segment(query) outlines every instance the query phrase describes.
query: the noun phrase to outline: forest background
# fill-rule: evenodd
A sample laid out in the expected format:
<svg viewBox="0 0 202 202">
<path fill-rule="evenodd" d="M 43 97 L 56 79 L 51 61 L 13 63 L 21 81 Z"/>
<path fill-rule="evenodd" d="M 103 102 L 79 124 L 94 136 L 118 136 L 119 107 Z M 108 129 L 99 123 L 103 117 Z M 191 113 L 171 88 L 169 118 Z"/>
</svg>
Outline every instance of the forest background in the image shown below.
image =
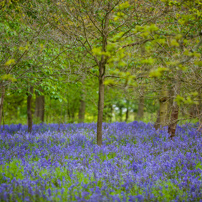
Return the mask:
<svg viewBox="0 0 202 202">
<path fill-rule="evenodd" d="M 31 133 L 33 123 L 52 123 L 97 122 L 97 144 L 102 145 L 102 122 L 127 121 L 135 121 L 154 122 L 156 129 L 167 126 L 170 137 L 174 137 L 177 123 L 190 122 L 199 122 L 199 130 L 202 123 L 202 14 L 202 4 L 200 0 L 128 0 L 102 0 L 34 0 L 30 1 L 20 0 L 3 0 L 0 4 L 0 125 L 11 124 L 28 124 L 28 129 Z"/>
</svg>

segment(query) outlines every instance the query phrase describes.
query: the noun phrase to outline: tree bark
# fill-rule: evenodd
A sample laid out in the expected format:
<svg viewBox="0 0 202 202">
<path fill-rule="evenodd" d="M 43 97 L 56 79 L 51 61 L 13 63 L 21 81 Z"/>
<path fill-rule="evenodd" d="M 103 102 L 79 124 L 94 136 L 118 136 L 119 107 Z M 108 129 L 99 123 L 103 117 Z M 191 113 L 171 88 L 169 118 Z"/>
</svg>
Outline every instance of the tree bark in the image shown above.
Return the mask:
<svg viewBox="0 0 202 202">
<path fill-rule="evenodd" d="M 163 89 L 161 93 L 161 96 L 159 100 L 160 104 L 159 117 L 159 122 L 161 127 L 163 127 L 167 125 L 168 125 L 169 121 L 168 120 L 168 114 L 167 116 L 168 112 L 168 91 L 165 89 Z"/>
<path fill-rule="evenodd" d="M 99 70 L 99 78 L 98 76 L 99 84 L 99 91 L 98 110 L 97 129 L 97 142 L 98 146 L 101 146 L 102 144 L 102 125 L 103 119 L 104 101 L 104 85 L 105 71 L 108 57 L 102 54 L 101 59 L 98 64 Z M 107 43 L 109 22 L 110 12 L 108 12 L 111 8 L 111 3 L 109 3 L 108 6 L 105 17 L 104 18 L 103 24 L 102 43 L 102 52 L 106 52 L 107 50 Z"/>
<path fill-rule="evenodd" d="M 97 143 L 100 147 L 102 144 L 102 125 L 103 117 L 104 101 L 104 77 L 102 72 L 104 72 L 104 67 L 102 66 L 100 67 L 99 84 L 99 94 L 98 107 L 98 111 L 97 128 Z"/>
<path fill-rule="evenodd" d="M 157 116 L 156 121 L 154 125 L 154 127 L 156 130 L 160 128 L 160 110 L 157 111 Z"/>
<path fill-rule="evenodd" d="M 27 98 L 27 120 L 28 128 L 28 132 L 31 132 L 32 130 L 32 114 L 31 107 L 32 97 L 33 91 L 33 87 L 32 85 L 29 89 L 28 87 Z"/>
<path fill-rule="evenodd" d="M 80 100 L 79 116 L 79 123 L 83 123 L 85 119 L 85 102 L 83 98 L 83 94 Z"/>
<path fill-rule="evenodd" d="M 174 101 L 172 109 L 171 117 L 170 122 L 168 129 L 168 133 L 170 134 L 170 139 L 172 140 L 174 138 L 176 130 L 176 128 L 178 120 L 179 108 L 176 102 Z"/>
<path fill-rule="evenodd" d="M 202 128 L 202 88 L 200 88 L 198 92 L 199 102 L 198 112 L 199 126 L 199 130 L 201 130 Z"/>
<path fill-rule="evenodd" d="M 168 116 L 168 97 L 169 99 L 168 94 L 168 92 L 165 86 L 162 87 L 164 88 L 162 88 L 160 96 L 159 101 L 160 106 L 159 109 L 157 116 L 157 118 L 156 122 L 154 126 L 156 130 L 165 126 L 169 123 Z"/>
<path fill-rule="evenodd" d="M 179 107 L 176 101 L 174 100 L 173 101 L 172 111 L 171 113 L 170 122 L 168 128 L 168 133 L 170 134 L 170 138 L 172 141 L 175 136 L 176 128 L 178 120 L 179 111 Z M 181 72 L 177 72 L 176 79 L 175 83 L 173 87 L 174 95 L 174 99 L 175 99 L 180 92 L 180 83 L 178 78 L 179 76 L 178 74 Z"/>
<path fill-rule="evenodd" d="M 35 109 L 35 117 L 38 118 L 43 124 L 44 120 L 45 106 L 45 99 L 44 95 L 39 95 L 37 92 L 36 94 Z"/>
<path fill-rule="evenodd" d="M 169 97 L 168 110 L 168 121 L 170 119 L 171 115 L 172 109 L 174 98 L 174 90 L 172 86 L 170 89 L 169 87 Z"/>
<path fill-rule="evenodd" d="M 125 122 L 127 122 L 129 117 L 129 100 L 127 100 L 126 103 L 126 115 Z"/>
<path fill-rule="evenodd" d="M 121 104 L 119 107 L 119 121 L 122 122 L 123 110 L 123 106 Z"/>
<path fill-rule="evenodd" d="M 141 96 L 140 94 L 139 102 L 138 106 L 138 110 L 137 115 L 138 120 L 142 120 L 142 119 L 144 115 L 144 91 Z"/>
<path fill-rule="evenodd" d="M 71 115 L 71 123 L 74 123 L 75 117 L 75 109 L 73 107 Z"/>
<path fill-rule="evenodd" d="M 5 94 L 5 86 L 2 85 L 1 87 L 1 91 L 0 104 L 0 130 L 1 128 L 2 119 L 3 113 L 3 106 Z"/>
<path fill-rule="evenodd" d="M 193 104 L 190 109 L 189 112 L 190 119 L 191 118 L 197 118 L 197 113 L 198 115 L 197 111 L 197 107 L 198 108 L 196 104 Z"/>
</svg>

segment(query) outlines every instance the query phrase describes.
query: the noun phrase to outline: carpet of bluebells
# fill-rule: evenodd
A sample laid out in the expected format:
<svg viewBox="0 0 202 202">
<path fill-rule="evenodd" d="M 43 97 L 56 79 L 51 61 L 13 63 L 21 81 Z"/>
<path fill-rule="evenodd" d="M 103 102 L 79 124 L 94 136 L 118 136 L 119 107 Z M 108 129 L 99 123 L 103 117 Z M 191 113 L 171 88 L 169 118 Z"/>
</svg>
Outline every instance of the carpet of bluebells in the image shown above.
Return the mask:
<svg viewBox="0 0 202 202">
<path fill-rule="evenodd" d="M 196 126 L 189 124 L 178 126 L 174 141 L 169 140 L 167 130 L 155 131 L 152 124 L 146 124 L 142 122 L 133 122 L 128 124 L 124 123 L 103 124 L 103 146 L 100 147 L 96 145 L 96 124 L 42 124 L 33 126 L 33 131 L 30 135 L 27 131 L 27 126 L 17 125 L 6 126 L 0 133 L 0 201 L 34 201 L 38 202 L 43 201 L 79 201 L 83 202 L 88 201 L 94 202 L 105 201 L 129 202 L 138 201 L 202 201 L 202 135 L 197 131 Z"/>
</svg>

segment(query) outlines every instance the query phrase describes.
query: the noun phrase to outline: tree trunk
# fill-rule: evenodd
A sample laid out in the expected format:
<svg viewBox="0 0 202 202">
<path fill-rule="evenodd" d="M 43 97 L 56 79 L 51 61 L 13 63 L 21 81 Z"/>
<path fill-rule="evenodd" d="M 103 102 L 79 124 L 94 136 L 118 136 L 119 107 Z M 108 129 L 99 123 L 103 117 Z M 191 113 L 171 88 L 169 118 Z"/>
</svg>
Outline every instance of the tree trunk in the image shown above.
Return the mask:
<svg viewBox="0 0 202 202">
<path fill-rule="evenodd" d="M 75 111 L 73 107 L 71 115 L 71 123 L 74 123 L 75 117 Z"/>
<path fill-rule="evenodd" d="M 36 92 L 37 98 L 36 96 L 35 107 L 35 117 L 39 119 L 43 124 L 44 120 L 44 116 L 45 108 L 44 110 L 45 106 L 45 99 L 44 95 L 40 95 L 37 93 Z"/>
<path fill-rule="evenodd" d="M 160 106 L 159 111 L 157 115 L 157 119 L 155 124 L 154 126 L 156 130 L 163 127 L 167 125 L 169 121 L 168 120 L 168 93 L 167 89 L 165 89 L 166 87 L 164 86 L 161 91 L 160 98 L 159 97 L 159 102 Z"/>
<path fill-rule="evenodd" d="M 171 115 L 172 109 L 174 98 L 174 90 L 172 86 L 169 90 L 169 98 L 168 111 L 168 119 L 170 119 Z"/>
<path fill-rule="evenodd" d="M 102 74 L 100 74 L 99 77 L 99 94 L 98 107 L 98 111 L 97 128 L 97 143 L 100 147 L 102 144 L 102 125 L 103 117 L 104 101 L 104 78 Z M 100 68 L 100 72 L 103 72 L 104 71 L 104 67 L 101 66 Z"/>
<path fill-rule="evenodd" d="M 202 129 L 202 88 L 200 88 L 198 92 L 199 101 L 198 112 L 199 126 L 199 130 Z"/>
<path fill-rule="evenodd" d="M 126 103 L 126 115 L 125 122 L 127 122 L 129 117 L 129 100 L 127 100 Z"/>
<path fill-rule="evenodd" d="M 29 89 L 28 87 L 27 98 L 27 118 L 28 128 L 28 132 L 31 132 L 32 130 L 32 117 L 31 104 L 33 91 L 33 87 L 32 85 Z"/>
<path fill-rule="evenodd" d="M 170 139 L 172 140 L 174 138 L 177 124 L 178 120 L 179 108 L 176 102 L 174 101 L 172 109 L 171 117 L 170 122 L 168 129 L 168 133 L 170 134 Z"/>
<path fill-rule="evenodd" d="M 102 54 L 101 59 L 98 63 L 98 61 L 96 58 L 99 68 L 99 78 L 98 76 L 99 82 L 99 91 L 98 110 L 97 129 L 97 142 L 98 146 L 101 146 L 102 144 L 102 123 L 103 119 L 104 101 L 104 84 L 105 72 L 107 61 L 107 56 L 103 55 Z M 110 12 L 108 12 L 111 8 L 111 3 L 109 3 L 108 6 L 108 11 L 106 11 L 105 20 L 104 18 L 103 24 L 102 43 L 102 52 L 106 52 L 107 50 L 107 42 L 108 34 L 109 18 Z"/>
<path fill-rule="evenodd" d="M 167 116 L 168 112 L 168 91 L 164 89 L 163 89 L 161 93 L 161 96 L 159 100 L 160 104 L 159 117 L 159 122 L 161 127 L 163 127 L 167 125 L 168 125 L 168 114 Z"/>
<path fill-rule="evenodd" d="M 195 104 L 193 104 L 190 109 L 189 112 L 190 119 L 191 118 L 197 118 L 197 105 Z"/>
<path fill-rule="evenodd" d="M 83 123 L 85 119 L 85 102 L 83 98 L 83 94 L 80 100 L 79 116 L 79 123 Z"/>
<path fill-rule="evenodd" d="M 122 122 L 123 110 L 122 111 L 123 107 L 121 104 L 119 107 L 119 121 Z"/>
<path fill-rule="evenodd" d="M 168 132 L 170 135 L 170 139 L 172 140 L 174 138 L 176 130 L 177 123 L 178 121 L 179 107 L 176 101 L 174 100 L 173 100 L 173 104 L 172 109 L 170 121 L 168 128 Z M 175 83 L 173 87 L 174 95 L 174 99 L 175 99 L 180 92 L 180 83 L 178 78 L 179 76 L 177 75 L 181 72 L 177 72 L 176 79 Z"/>
<path fill-rule="evenodd" d="M 106 105 L 104 105 L 103 116 L 103 122 L 107 122 L 108 112 L 108 106 Z"/>
<path fill-rule="evenodd" d="M 157 116 L 156 121 L 154 125 L 154 127 L 156 130 L 160 128 L 160 110 L 157 111 Z"/>
<path fill-rule="evenodd" d="M 142 95 L 140 95 L 140 97 L 138 107 L 137 118 L 138 120 L 142 120 L 142 119 L 144 115 L 144 91 Z"/>
<path fill-rule="evenodd" d="M 1 125 L 3 113 L 3 106 L 5 94 L 5 88 L 2 84 L 1 88 L 1 92 L 0 103 L 0 128 L 1 130 Z"/>
</svg>

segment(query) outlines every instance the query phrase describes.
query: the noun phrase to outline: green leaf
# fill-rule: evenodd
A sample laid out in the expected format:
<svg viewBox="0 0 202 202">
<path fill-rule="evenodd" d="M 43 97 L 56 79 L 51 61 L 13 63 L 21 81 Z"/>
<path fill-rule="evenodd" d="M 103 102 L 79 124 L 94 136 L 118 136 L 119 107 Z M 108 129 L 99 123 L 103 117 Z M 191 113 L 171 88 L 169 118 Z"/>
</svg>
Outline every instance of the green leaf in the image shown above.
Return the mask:
<svg viewBox="0 0 202 202">
<path fill-rule="evenodd" d="M 9 81 L 14 82 L 18 80 L 13 76 L 10 74 L 6 74 L 2 76 L 1 75 L 1 79 L 5 81 Z"/>
<path fill-rule="evenodd" d="M 169 69 L 164 67 L 160 67 L 160 68 L 153 70 L 150 72 L 150 77 L 158 77 L 162 76 L 162 73 L 165 72 L 169 71 Z"/>
<path fill-rule="evenodd" d="M 177 95 L 175 99 L 175 100 L 177 103 L 179 105 L 183 103 L 184 103 L 185 100 L 182 96 L 178 95 Z"/>
<path fill-rule="evenodd" d="M 104 81 L 104 84 L 107 85 L 113 85 L 117 83 L 118 82 L 116 82 L 112 79 L 108 79 Z"/>
<path fill-rule="evenodd" d="M 100 47 L 96 47 L 92 49 L 93 56 L 94 55 L 99 55 L 97 56 L 102 55 L 102 48 Z"/>
<path fill-rule="evenodd" d="M 177 39 L 172 39 L 170 44 L 172 45 L 170 46 L 174 46 L 179 47 L 179 43 L 175 40 Z"/>
<path fill-rule="evenodd" d="M 14 64 L 15 64 L 15 60 L 13 59 L 8 60 L 5 64 L 7 66 Z"/>
<path fill-rule="evenodd" d="M 130 5 L 128 1 L 127 1 L 123 3 L 118 6 L 119 9 L 121 10 L 126 9 L 130 7 Z"/>
</svg>

